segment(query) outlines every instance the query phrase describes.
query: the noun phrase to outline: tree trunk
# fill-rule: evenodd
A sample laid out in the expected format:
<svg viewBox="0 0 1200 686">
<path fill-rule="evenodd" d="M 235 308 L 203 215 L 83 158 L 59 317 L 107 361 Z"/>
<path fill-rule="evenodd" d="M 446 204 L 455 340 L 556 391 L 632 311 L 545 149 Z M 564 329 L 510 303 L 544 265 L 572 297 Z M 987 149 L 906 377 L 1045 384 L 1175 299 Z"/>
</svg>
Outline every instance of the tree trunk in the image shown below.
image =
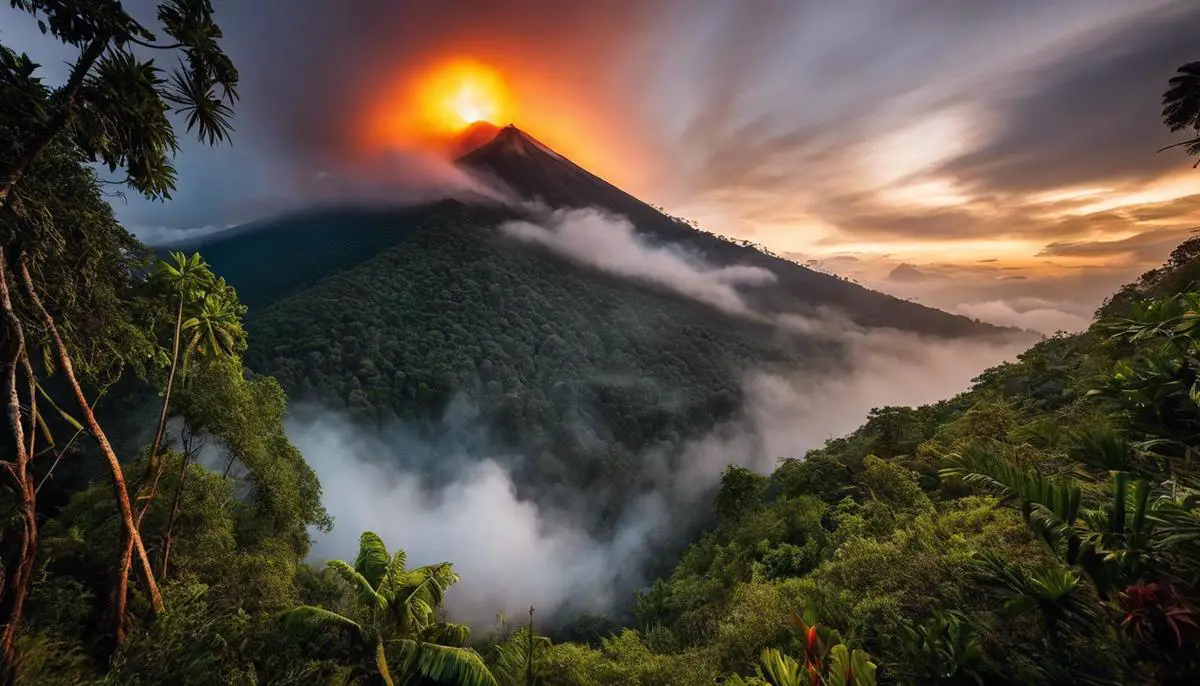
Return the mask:
<svg viewBox="0 0 1200 686">
<path fill-rule="evenodd" d="M 159 580 L 165 580 L 168 573 L 169 560 L 173 542 L 173 528 L 178 518 L 180 510 L 182 498 L 191 457 L 190 450 L 185 449 L 181 461 L 181 469 L 172 500 L 172 507 L 163 538 L 159 569 Z"/>
<path fill-rule="evenodd" d="M 178 362 L 179 342 L 183 310 L 183 298 L 182 293 L 179 298 L 173 343 L 171 364 L 165 389 L 160 416 L 155 435 L 150 450 L 146 479 L 149 483 L 148 487 L 144 484 L 139 488 L 135 499 L 138 509 L 135 518 L 135 525 L 139 530 L 145 515 L 153 503 L 156 496 L 157 486 L 162 475 L 159 452 L 165 432 L 165 428 L 169 412 L 169 405 Z M 126 542 L 121 561 L 121 569 L 126 570 L 125 575 L 126 580 L 124 584 L 119 584 L 115 592 L 121 592 L 122 585 L 127 592 L 127 571 L 130 567 L 133 550 L 132 540 Z M 118 604 L 123 607 L 127 601 L 123 599 Z"/>
<path fill-rule="evenodd" d="M 90 406 L 74 373 L 70 357 L 53 319 L 38 295 L 27 267 L 23 262 L 20 267 L 24 285 L 31 301 L 43 319 L 44 326 L 54 342 L 59 364 L 80 408 L 89 431 L 97 442 L 105 458 L 112 477 L 114 493 L 121 515 L 123 527 L 122 547 L 131 546 L 138 553 L 142 575 L 155 612 L 160 613 L 164 610 L 163 601 L 135 521 L 127 486 L 122 466 Z M 118 628 L 123 621 L 125 609 L 125 595 L 121 592 L 116 599 Z M 129 570 L 128 565 L 118 570 L 117 587 L 127 587 Z M 123 631 L 118 629 L 117 638 L 119 642 L 123 637 Z"/>
<path fill-rule="evenodd" d="M 168 416 L 169 404 L 177 368 L 184 299 L 182 293 L 179 298 L 173 341 L 171 364 L 166 385 L 159 421 L 150 454 L 151 468 L 155 466 L 160 447 L 165 433 L 165 428 Z"/>
<path fill-rule="evenodd" d="M 394 685 L 387 662 L 387 658 L 383 642 L 376 642 L 375 653 L 376 666 L 379 671 L 380 675 L 386 686 L 394 686 Z"/>
<path fill-rule="evenodd" d="M 61 101 L 54 111 L 45 127 L 32 136 L 28 145 L 16 159 L 6 168 L 0 170 L 0 210 L 5 207 L 13 188 L 19 181 L 30 164 L 53 140 L 68 124 L 74 115 L 78 93 L 88 72 L 96 61 L 103 53 L 109 42 L 109 37 L 96 37 L 86 47 L 73 68 L 68 80 L 61 93 Z"/>
<path fill-rule="evenodd" d="M 23 359 L 32 390 L 34 381 L 25 353 L 25 343 L 22 325 L 13 308 L 7 277 L 7 253 L 0 247 L 0 298 L 9 332 L 8 342 L 12 352 L 5 366 L 5 384 L 6 408 L 16 450 L 16 461 L 3 463 L 4 472 L 9 476 L 22 520 L 21 536 L 18 546 L 18 558 L 16 568 L 8 577 L 8 615 L 0 641 L 0 649 L 6 665 L 15 665 L 15 638 L 19 629 L 38 545 L 38 532 L 36 516 L 36 493 L 32 474 L 28 469 L 36 427 L 30 426 L 30 445 L 26 445 L 24 427 L 21 416 L 21 406 L 17 385 L 17 367 Z M 35 398 L 30 395 L 30 420 L 35 421 Z"/>
</svg>

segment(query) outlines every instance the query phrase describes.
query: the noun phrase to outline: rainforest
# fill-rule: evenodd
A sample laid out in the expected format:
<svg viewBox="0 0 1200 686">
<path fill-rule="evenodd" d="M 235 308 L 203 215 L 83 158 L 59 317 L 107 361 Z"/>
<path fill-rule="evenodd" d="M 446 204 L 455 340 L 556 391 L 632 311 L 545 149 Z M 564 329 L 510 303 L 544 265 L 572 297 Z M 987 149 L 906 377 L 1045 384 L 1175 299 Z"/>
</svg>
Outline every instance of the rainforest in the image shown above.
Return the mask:
<svg viewBox="0 0 1200 686">
<path fill-rule="evenodd" d="M 1160 263 L 1117 283 L 1081 326 L 1034 331 L 1031 318 L 988 319 L 978 307 L 935 307 L 834 274 L 752 232 L 730 237 L 646 203 L 559 152 L 602 161 L 591 147 L 533 116 L 529 84 L 479 60 L 416 60 L 437 91 L 378 87 L 345 155 L 291 198 L 246 220 L 165 237 L 122 220 L 129 198 L 186 206 L 188 154 L 239 149 L 242 100 L 254 97 L 221 27 L 249 10 L 207 1 L 11 0 L 0 35 L 0 371 L 5 414 L 0 435 L 0 682 L 7 684 L 301 684 L 447 686 L 869 686 L 875 684 L 1187 684 L 1200 668 L 1200 238 L 1154 225 L 1190 194 L 1116 214 L 1154 230 L 1105 241 Z M 1177 141 L 1155 159 L 1179 168 L 1200 151 L 1200 61 L 1147 75 L 1154 126 Z M 898 289 L 928 282 L 938 268 L 900 263 L 890 273 Z M 1056 235 L 1038 255 L 1077 258 L 1098 247 Z M 509 110 L 546 138 L 481 120 Z M 363 161 L 384 138 L 421 149 Z M 58 72 L 29 46 L 37 43 L 69 56 Z M 942 210 L 906 208 L 932 227 Z"/>
</svg>

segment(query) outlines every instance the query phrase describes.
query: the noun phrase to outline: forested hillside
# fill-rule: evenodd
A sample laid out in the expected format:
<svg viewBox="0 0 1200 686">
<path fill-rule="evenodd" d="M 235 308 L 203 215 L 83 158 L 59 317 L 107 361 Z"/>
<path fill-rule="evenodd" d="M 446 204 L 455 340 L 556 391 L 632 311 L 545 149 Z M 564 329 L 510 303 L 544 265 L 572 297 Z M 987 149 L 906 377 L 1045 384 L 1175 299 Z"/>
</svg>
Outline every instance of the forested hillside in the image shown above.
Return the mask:
<svg viewBox="0 0 1200 686">
<path fill-rule="evenodd" d="M 586 513 L 591 525 L 607 521 L 664 470 L 673 470 L 683 444 L 729 419 L 742 407 L 745 373 L 817 370 L 833 375 L 849 363 L 838 338 L 783 330 L 769 320 L 780 315 L 806 316 L 832 311 L 858 325 L 895 328 L 933 337 L 1001 336 L 1013 333 L 878 293 L 705 233 L 669 217 L 586 172 L 511 126 L 459 161 L 531 199 L 564 207 L 600 207 L 629 219 L 646 245 L 663 245 L 710 266 L 753 266 L 769 270 L 775 282 L 740 288 L 741 295 L 766 316 L 755 319 L 724 312 L 655 285 L 610 274 L 505 236 L 499 226 L 507 219 L 532 217 L 527 207 L 453 201 L 408 208 L 331 208 L 258 223 L 170 249 L 198 249 L 250 307 L 248 366 L 278 379 L 292 398 L 343 413 L 371 428 L 400 422 L 434 437 L 449 433 L 439 423 L 453 401 L 471 409 L 487 437 L 476 441 L 476 459 L 511 452 L 518 486 L 541 503 L 563 504 L 586 490 L 602 505 Z"/>
<path fill-rule="evenodd" d="M 630 501 L 650 483 L 638 457 L 652 449 L 673 456 L 685 441 L 730 416 L 742 405 L 741 379 L 747 370 L 841 365 L 837 344 L 781 334 L 772 327 L 721 315 L 695 301 L 598 273 L 583 282 L 577 266 L 502 238 L 497 232 L 454 218 L 423 224 L 387 252 L 248 317 L 250 367 L 278 378 L 292 397 L 346 412 L 369 427 L 400 421 L 441 435 L 440 421 L 452 401 L 464 403 L 478 413 L 490 436 L 477 459 L 508 450 L 524 455 L 517 480 L 543 501 L 552 495 L 569 502 L 580 493 L 611 493 L 611 508 Z"/>
<path fill-rule="evenodd" d="M 622 627 L 598 617 L 550 628 L 537 611 L 476 628 L 457 623 L 446 605 L 460 579 L 451 560 L 408 560 L 404 542 L 362 532 L 354 559 L 309 564 L 313 535 L 331 529 L 318 477 L 284 430 L 289 400 L 279 377 L 331 402 L 342 397 L 362 421 L 434 422 L 453 388 L 472 388 L 497 417 L 496 432 L 527 432 L 530 441 L 567 441 L 611 471 L 586 473 L 578 485 L 627 484 L 620 459 L 627 439 L 669 445 L 686 426 L 716 421 L 735 399 L 722 379 L 745 361 L 836 365 L 836 356 L 760 321 L 723 321 L 706 306 L 663 291 L 592 273 L 581 290 L 578 269 L 539 251 L 499 241 L 460 206 L 392 234 L 390 216 L 360 242 L 323 244 L 336 274 L 304 261 L 257 284 L 263 300 L 243 295 L 200 253 L 155 256 L 117 222 L 94 163 L 120 172 L 122 187 L 164 200 L 174 188 L 177 134 L 213 143 L 228 139 L 239 80 L 208 2 L 164 0 L 154 21 L 139 24 L 116 3 L 19 0 L 13 6 L 43 22 L 42 32 L 78 53 L 60 87 L 47 86 L 33 61 L 0 45 L 0 369 L 6 426 L 0 453 L 0 683 L 25 685 L 286 684 L 449 686 L 759 686 L 984 683 L 1191 684 L 1200 669 L 1200 467 L 1200 238 L 1181 244 L 1164 266 L 1116 293 L 1088 332 L 1043 339 L 1014 362 L 985 371 L 959 396 L 926 408 L 878 407 L 859 430 L 804 455 L 785 456 L 769 475 L 729 466 L 707 508 L 714 520 L 663 577 L 636 595 L 637 617 Z M 1200 133 L 1200 62 L 1172 80 L 1163 116 L 1171 127 Z M 100 413 L 123 383 L 154 389 L 150 413 Z M 690 390 L 678 399 L 630 380 L 648 378 Z M 623 382 L 597 381 L 577 361 L 614 368 Z M 151 60 L 133 46 L 166 51 L 179 60 Z M 602 426 L 592 435 L 553 422 Z"/>
</svg>

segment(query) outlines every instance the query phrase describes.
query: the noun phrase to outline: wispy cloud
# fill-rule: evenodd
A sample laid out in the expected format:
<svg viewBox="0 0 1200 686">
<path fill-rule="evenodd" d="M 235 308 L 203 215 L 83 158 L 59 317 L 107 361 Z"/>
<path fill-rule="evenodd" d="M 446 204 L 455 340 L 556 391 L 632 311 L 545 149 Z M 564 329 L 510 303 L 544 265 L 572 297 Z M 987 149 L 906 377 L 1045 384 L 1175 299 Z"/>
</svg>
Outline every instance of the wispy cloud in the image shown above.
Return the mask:
<svg viewBox="0 0 1200 686">
<path fill-rule="evenodd" d="M 572 260 L 614 274 L 657 285 L 702 302 L 729 314 L 750 315 L 750 311 L 738 290 L 739 286 L 761 285 L 775 281 L 775 275 L 764 268 L 752 266 L 713 266 L 673 245 L 654 246 L 636 234 L 634 227 L 627 219 L 590 208 L 549 211 L 538 223 L 527 221 L 511 221 L 500 226 L 503 233 L 519 240 L 543 245 Z"/>
</svg>

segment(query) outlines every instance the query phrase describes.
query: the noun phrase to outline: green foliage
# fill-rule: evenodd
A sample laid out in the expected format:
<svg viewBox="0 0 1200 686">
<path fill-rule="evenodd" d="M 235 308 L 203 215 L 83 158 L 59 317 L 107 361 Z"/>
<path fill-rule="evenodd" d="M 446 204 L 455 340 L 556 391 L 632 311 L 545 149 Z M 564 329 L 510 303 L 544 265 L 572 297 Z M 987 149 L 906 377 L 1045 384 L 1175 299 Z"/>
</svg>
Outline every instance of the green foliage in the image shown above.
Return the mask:
<svg viewBox="0 0 1200 686">
<path fill-rule="evenodd" d="M 527 627 L 484 643 L 446 616 L 445 597 L 458 578 L 449 562 L 414 568 L 373 533 L 363 533 L 354 563 L 334 560 L 319 571 L 304 564 L 311 529 L 329 528 L 317 478 L 283 432 L 287 390 L 342 404 L 362 423 L 403 419 L 425 429 L 444 416 L 456 388 L 471 391 L 487 429 L 508 444 L 532 449 L 527 480 L 610 489 L 596 521 L 605 521 L 641 482 L 631 459 L 649 449 L 672 460 L 689 438 L 726 420 L 740 404 L 739 376 L 751 365 L 771 367 L 807 354 L 816 364 L 837 362 L 837 352 L 765 335 L 758 325 L 728 321 L 668 294 L 600 276 L 580 293 L 577 269 L 477 227 L 506 217 L 505 211 L 444 203 L 428 211 L 386 215 L 358 245 L 329 243 L 339 273 L 308 289 L 321 265 L 278 263 L 246 275 L 244 292 L 263 308 L 249 318 L 238 294 L 197 255 L 170 254 L 148 275 L 145 250 L 115 223 L 87 159 L 125 170 L 133 187 L 159 197 L 171 187 L 172 107 L 209 143 L 227 136 L 237 74 L 217 45 L 221 36 L 206 0 L 160 2 L 157 24 L 181 52 L 181 69 L 169 78 L 140 55 L 156 38 L 114 3 L 14 1 L 44 23 L 43 31 L 80 50 L 70 83 L 53 92 L 41 85 L 30 60 L 0 48 L 0 178 L 0 242 L 41 286 L 88 392 L 107 388 L 127 373 L 163 392 L 163 417 L 177 419 L 178 441 L 146 446 L 133 430 L 124 456 L 142 533 L 166 594 L 165 612 L 153 614 L 145 583 L 133 585 L 128 612 L 108 616 L 124 527 L 106 481 L 61 489 L 37 511 L 42 535 L 21 634 L 5 679 L 17 683 L 441 684 L 531 686 L 943 683 L 1180 683 L 1200 670 L 1200 498 L 1194 448 L 1200 441 L 1200 238 L 1181 244 L 1166 264 L 1113 296 L 1089 332 L 1046 338 L 1012 362 L 987 371 L 956 398 L 920 408 L 877 407 L 860 429 L 762 475 L 737 466 L 726 469 L 712 503 L 716 516 L 669 573 L 637 596 L 637 629 L 586 617 L 569 628 L 590 643 L 553 643 Z M 1174 130 L 1196 129 L 1195 64 L 1182 67 L 1165 99 L 1164 117 Z M 51 450 L 58 432 L 82 426 L 56 398 L 55 378 L 37 389 Z M 52 338 L 26 301 L 14 308 L 31 350 L 42 350 Z M 213 470 L 196 462 L 206 444 L 225 461 Z M 662 340 L 628 335 L 636 327 L 676 331 Z M 114 619 L 129 639 L 113 648 Z M 3 524 L 36 518 L 13 517 L 6 494 Z M 48 378 L 56 369 L 45 356 L 36 371 Z"/>
<path fill-rule="evenodd" d="M 114 657 L 105 683 L 130 685 L 172 683 L 195 685 L 216 683 L 249 685 L 257 683 L 256 674 L 252 663 L 240 649 L 239 640 L 247 634 L 250 618 L 245 612 L 214 610 L 206 598 L 208 589 L 198 585 L 183 585 L 168 593 L 169 611 L 160 617 L 146 631 L 136 634 Z"/>
<path fill-rule="evenodd" d="M 1176 75 L 1169 80 L 1169 88 L 1164 94 L 1162 100 L 1163 105 L 1162 116 L 1164 123 L 1174 132 L 1189 130 L 1197 135 L 1190 139 L 1170 147 L 1184 146 L 1189 155 L 1200 154 L 1200 62 L 1190 62 L 1179 67 Z"/>
<path fill-rule="evenodd" d="M 490 666 L 491 671 L 500 686 L 536 686 L 545 682 L 548 675 L 547 655 L 553 645 L 548 638 L 534 635 L 528 628 L 522 626 L 494 647 L 495 655 Z"/>
<path fill-rule="evenodd" d="M 736 521 L 746 514 L 758 504 L 762 492 L 766 484 L 766 478 L 743 467 L 731 466 L 726 468 L 721 477 L 721 485 L 716 497 L 716 508 L 718 516 L 724 521 Z"/>
<path fill-rule="evenodd" d="M 895 670 L 911 683 L 938 684 L 981 684 L 985 683 L 980 671 L 985 650 L 977 631 L 972 625 L 969 617 L 959 611 L 935 611 L 928 621 L 915 627 L 909 626 L 904 627 L 904 639 L 907 646 Z"/>
<path fill-rule="evenodd" d="M 41 84 L 34 64 L 10 54 L 0 64 L 6 102 L 15 105 L 5 113 L 14 115 L 0 132 L 7 135 L 0 148 L 9 152 L 0 162 L 0 176 L 6 180 L 0 204 L 46 146 L 59 137 L 111 171 L 124 170 L 126 183 L 149 197 L 168 197 L 175 184 L 175 172 L 170 160 L 179 147 L 168 113 L 184 114 L 186 128 L 210 144 L 227 139 L 232 132 L 232 105 L 237 99 L 238 71 L 217 44 L 223 34 L 214 19 L 211 1 L 166 0 L 157 5 L 157 33 L 138 22 L 117 3 L 91 1 L 12 0 L 13 8 L 35 16 L 43 33 L 79 50 L 65 85 L 51 95 Z M 167 76 L 145 52 L 164 51 L 177 58 L 178 66 Z"/>
<path fill-rule="evenodd" d="M 406 555 L 402 549 L 389 557 L 381 537 L 369 531 L 362 534 L 355 566 L 339 560 L 328 561 L 327 567 L 344 581 L 349 594 L 348 615 L 318 606 L 302 605 L 285 612 L 280 616 L 281 624 L 293 633 L 310 635 L 325 629 L 335 629 L 347 635 L 356 647 L 356 669 L 375 672 L 388 684 L 392 683 L 391 671 L 394 665 L 401 680 L 421 678 L 464 686 L 495 686 L 496 681 L 477 652 L 464 646 L 469 635 L 467 627 L 435 621 L 446 590 L 459 580 L 449 562 L 412 569 L 406 569 Z"/>
</svg>

